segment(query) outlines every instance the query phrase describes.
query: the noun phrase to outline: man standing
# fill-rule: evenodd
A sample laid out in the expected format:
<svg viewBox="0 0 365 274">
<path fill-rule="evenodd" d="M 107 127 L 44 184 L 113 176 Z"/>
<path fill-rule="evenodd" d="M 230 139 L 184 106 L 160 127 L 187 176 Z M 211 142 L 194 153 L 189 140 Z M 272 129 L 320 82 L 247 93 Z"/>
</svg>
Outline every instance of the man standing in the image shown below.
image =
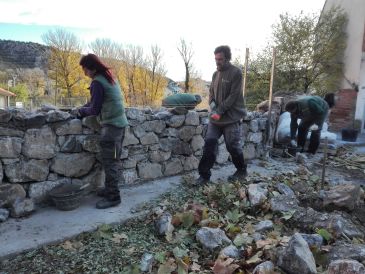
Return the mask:
<svg viewBox="0 0 365 274">
<path fill-rule="evenodd" d="M 318 96 L 307 96 L 300 99 L 294 101 L 290 101 L 285 105 L 285 110 L 291 113 L 290 134 L 292 147 L 299 147 L 303 153 L 309 129 L 311 133 L 310 142 L 308 148 L 308 153 L 315 154 L 319 146 L 320 142 L 320 136 L 323 125 L 328 113 L 329 109 L 328 99 L 324 100 Z M 298 133 L 297 142 L 296 144 L 295 138 L 298 129 Z M 299 126 L 297 120 L 301 119 Z M 331 104 L 331 108 L 335 103 Z"/>
<path fill-rule="evenodd" d="M 210 119 L 207 132 L 205 138 L 205 143 L 201 160 L 198 169 L 200 177 L 196 181 L 197 184 L 203 184 L 209 182 L 211 174 L 210 170 L 213 166 L 215 162 L 217 154 L 218 140 L 223 134 L 227 149 L 237 170 L 233 175 L 229 176 L 228 181 L 240 180 L 246 177 L 247 173 L 247 166 L 244 161 L 241 140 L 242 131 L 241 126 L 241 119 L 246 115 L 242 90 L 242 71 L 230 63 L 231 57 L 231 49 L 227 46 L 219 46 L 214 51 L 217 70 L 213 75 L 209 93 L 209 102 L 211 109 Z"/>
</svg>

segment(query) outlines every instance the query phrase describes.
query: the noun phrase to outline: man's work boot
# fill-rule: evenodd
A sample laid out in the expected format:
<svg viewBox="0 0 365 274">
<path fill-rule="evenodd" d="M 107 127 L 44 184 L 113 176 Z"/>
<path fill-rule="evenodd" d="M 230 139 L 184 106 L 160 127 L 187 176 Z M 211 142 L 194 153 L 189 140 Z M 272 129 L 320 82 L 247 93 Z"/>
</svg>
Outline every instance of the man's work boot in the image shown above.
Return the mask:
<svg viewBox="0 0 365 274">
<path fill-rule="evenodd" d="M 207 179 L 201 176 L 199 176 L 198 180 L 197 178 L 194 185 L 199 186 L 210 183 L 210 179 Z"/>
<path fill-rule="evenodd" d="M 109 200 L 105 198 L 101 200 L 96 203 L 96 208 L 99 209 L 104 209 L 116 206 L 120 204 L 121 203 L 121 199 Z"/>
<path fill-rule="evenodd" d="M 228 182 L 242 181 L 243 180 L 247 177 L 247 170 L 245 169 L 241 169 L 243 170 L 238 170 L 232 175 L 228 176 Z"/>
</svg>

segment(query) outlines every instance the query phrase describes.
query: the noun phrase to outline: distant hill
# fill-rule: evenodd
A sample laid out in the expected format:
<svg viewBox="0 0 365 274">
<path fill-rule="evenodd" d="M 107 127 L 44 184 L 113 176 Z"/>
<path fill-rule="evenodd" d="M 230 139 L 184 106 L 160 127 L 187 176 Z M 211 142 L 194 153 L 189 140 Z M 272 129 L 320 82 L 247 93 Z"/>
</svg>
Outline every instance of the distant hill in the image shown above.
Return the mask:
<svg viewBox="0 0 365 274">
<path fill-rule="evenodd" d="M 29 42 L 24 42 L 8 40 L 0 40 L 0 69 L 4 69 L 29 68 L 39 68 L 44 70 L 46 68 L 48 51 L 48 47 L 37 43 Z"/>
</svg>

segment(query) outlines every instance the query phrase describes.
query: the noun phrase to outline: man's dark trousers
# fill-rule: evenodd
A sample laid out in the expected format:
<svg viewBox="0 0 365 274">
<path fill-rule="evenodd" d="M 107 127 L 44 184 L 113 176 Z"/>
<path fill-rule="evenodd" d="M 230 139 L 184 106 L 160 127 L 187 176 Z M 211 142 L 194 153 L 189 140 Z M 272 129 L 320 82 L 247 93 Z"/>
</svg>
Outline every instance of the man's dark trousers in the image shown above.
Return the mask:
<svg viewBox="0 0 365 274">
<path fill-rule="evenodd" d="M 105 172 L 105 199 L 113 201 L 120 200 L 120 194 L 118 185 L 120 176 L 121 164 L 120 158 L 122 146 L 122 142 L 124 137 L 124 128 L 121 128 L 110 125 L 104 125 L 101 130 L 101 137 L 100 141 L 102 160 L 102 164 L 104 168 Z"/>
<path fill-rule="evenodd" d="M 302 148 L 304 150 L 305 145 L 309 130 L 310 127 L 315 124 L 315 120 L 302 120 L 299 125 L 298 128 L 298 146 Z M 316 130 L 311 131 L 310 142 L 309 141 L 308 152 L 314 154 L 315 154 L 318 148 L 320 143 L 321 129 L 322 125 L 320 123 L 320 127 Z"/>
<path fill-rule="evenodd" d="M 237 170 L 242 170 L 246 169 L 246 165 L 244 161 L 242 146 L 241 142 L 242 134 L 241 122 L 236 122 L 231 124 L 222 126 L 218 126 L 209 122 L 207 132 L 205 138 L 205 144 L 203 150 L 203 155 L 200 161 L 198 169 L 200 176 L 205 179 L 209 179 L 211 175 L 211 171 L 210 171 L 214 164 L 216 159 L 218 148 L 218 140 L 223 134 L 226 146 L 226 147 L 232 158 L 232 161 L 235 166 Z"/>
</svg>

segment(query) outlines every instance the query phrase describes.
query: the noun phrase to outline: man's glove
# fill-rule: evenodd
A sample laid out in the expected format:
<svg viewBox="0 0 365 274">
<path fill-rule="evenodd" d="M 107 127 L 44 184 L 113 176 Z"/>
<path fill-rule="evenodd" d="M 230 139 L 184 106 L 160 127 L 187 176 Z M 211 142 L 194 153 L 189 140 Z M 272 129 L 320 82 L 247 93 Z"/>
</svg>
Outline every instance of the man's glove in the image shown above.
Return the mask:
<svg viewBox="0 0 365 274">
<path fill-rule="evenodd" d="M 79 108 L 73 108 L 70 112 L 71 115 L 79 119 L 80 119 L 82 118 L 80 113 Z"/>
<path fill-rule="evenodd" d="M 212 117 L 210 118 L 216 121 L 220 120 L 221 117 L 222 116 L 216 113 L 215 113 L 213 114 L 209 117 Z"/>
<path fill-rule="evenodd" d="M 297 146 L 297 142 L 295 140 L 291 140 L 290 143 L 290 145 L 292 148 L 296 148 Z"/>
<path fill-rule="evenodd" d="M 317 124 L 313 124 L 310 128 L 310 131 L 315 131 L 319 129 L 318 125 Z"/>
</svg>

